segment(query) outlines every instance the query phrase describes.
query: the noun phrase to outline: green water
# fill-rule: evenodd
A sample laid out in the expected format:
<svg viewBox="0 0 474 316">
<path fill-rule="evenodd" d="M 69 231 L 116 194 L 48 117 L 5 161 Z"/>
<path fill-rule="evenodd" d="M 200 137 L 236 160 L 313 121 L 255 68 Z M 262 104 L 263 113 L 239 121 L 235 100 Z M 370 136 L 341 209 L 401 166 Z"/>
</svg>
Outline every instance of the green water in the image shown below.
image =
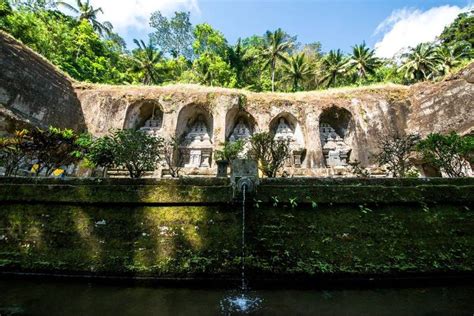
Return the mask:
<svg viewBox="0 0 474 316">
<path fill-rule="evenodd" d="M 0 315 L 86 315 L 90 316 L 123 315 L 218 315 L 227 314 L 221 309 L 220 302 L 231 293 L 225 290 L 217 289 L 138 287 L 67 282 L 10 280 L 0 280 Z M 258 309 L 249 314 L 254 315 L 401 315 L 474 315 L 474 286 L 451 286 L 446 287 L 346 290 L 332 290 L 328 291 L 312 290 L 287 290 L 281 289 L 256 291 L 251 294 L 260 298 L 262 301 Z"/>
</svg>

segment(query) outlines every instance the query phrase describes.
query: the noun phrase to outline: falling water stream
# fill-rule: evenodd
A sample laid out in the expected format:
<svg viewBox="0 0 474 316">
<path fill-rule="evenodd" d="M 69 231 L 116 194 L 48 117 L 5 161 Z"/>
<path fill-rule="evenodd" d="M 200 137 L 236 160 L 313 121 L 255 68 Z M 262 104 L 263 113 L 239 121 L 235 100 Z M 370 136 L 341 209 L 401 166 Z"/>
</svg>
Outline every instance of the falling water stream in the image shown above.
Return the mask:
<svg viewBox="0 0 474 316">
<path fill-rule="evenodd" d="M 222 312 L 227 315 L 238 313 L 247 314 L 256 311 L 262 303 L 262 299 L 249 292 L 247 286 L 245 276 L 245 231 L 246 195 L 247 185 L 243 183 L 242 188 L 242 221 L 241 244 L 241 284 L 240 291 L 231 293 L 221 300 L 220 304 Z"/>
</svg>

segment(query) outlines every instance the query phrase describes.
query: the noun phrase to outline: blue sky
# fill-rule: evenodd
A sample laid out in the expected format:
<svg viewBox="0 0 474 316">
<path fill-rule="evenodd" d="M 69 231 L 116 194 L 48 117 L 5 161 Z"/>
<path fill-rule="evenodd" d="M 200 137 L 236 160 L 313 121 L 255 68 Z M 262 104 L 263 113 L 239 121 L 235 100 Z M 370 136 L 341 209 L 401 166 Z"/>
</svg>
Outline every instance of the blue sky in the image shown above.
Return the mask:
<svg viewBox="0 0 474 316">
<path fill-rule="evenodd" d="M 340 48 L 347 52 L 351 46 L 365 40 L 368 45 L 377 49 L 380 56 L 389 57 L 405 46 L 412 46 L 422 41 L 433 40 L 435 36 L 461 12 L 472 6 L 473 2 L 468 0 L 450 1 L 426 0 L 331 0 L 168 0 L 91 0 L 93 6 L 101 6 L 105 12 L 103 19 L 112 21 L 117 31 L 124 37 L 131 48 L 133 38 L 146 39 L 149 32 L 148 19 L 152 11 L 159 10 L 168 15 L 177 10 L 191 11 L 193 24 L 207 22 L 224 34 L 230 43 L 235 43 L 237 38 L 250 36 L 254 34 L 262 34 L 267 30 L 273 30 L 280 27 L 292 35 L 298 35 L 298 40 L 303 43 L 321 41 L 324 51 Z"/>
</svg>

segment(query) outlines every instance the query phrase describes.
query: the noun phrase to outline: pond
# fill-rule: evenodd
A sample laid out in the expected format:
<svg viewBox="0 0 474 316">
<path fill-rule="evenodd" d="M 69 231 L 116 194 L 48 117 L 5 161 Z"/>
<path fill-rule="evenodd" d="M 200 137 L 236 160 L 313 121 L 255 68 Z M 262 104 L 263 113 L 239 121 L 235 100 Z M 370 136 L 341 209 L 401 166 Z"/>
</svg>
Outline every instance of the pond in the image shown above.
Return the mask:
<svg viewBox="0 0 474 316">
<path fill-rule="evenodd" d="M 97 315 L 101 316 L 116 315 L 238 315 L 243 313 L 229 313 L 229 298 L 239 294 L 220 289 L 172 288 L 100 284 L 71 281 L 67 282 L 49 281 L 4 280 L 0 280 L 0 315 Z M 282 289 L 250 291 L 248 296 L 257 299 L 258 306 L 246 314 L 255 315 L 472 315 L 474 311 L 474 286 L 450 286 L 448 287 L 432 287 L 377 289 L 324 290 L 288 290 Z"/>
</svg>

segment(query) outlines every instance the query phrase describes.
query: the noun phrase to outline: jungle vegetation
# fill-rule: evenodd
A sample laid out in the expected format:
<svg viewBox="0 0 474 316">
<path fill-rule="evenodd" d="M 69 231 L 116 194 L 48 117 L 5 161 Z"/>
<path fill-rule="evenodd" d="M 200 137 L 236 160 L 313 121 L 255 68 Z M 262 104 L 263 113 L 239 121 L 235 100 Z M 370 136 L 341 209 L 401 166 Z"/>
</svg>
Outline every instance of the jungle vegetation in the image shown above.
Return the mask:
<svg viewBox="0 0 474 316">
<path fill-rule="evenodd" d="M 443 31 L 435 42 L 423 43 L 408 49 L 393 59 L 381 59 L 376 57 L 375 52 L 364 43 L 355 44 L 349 53 L 338 50 L 324 51 L 320 43 L 299 43 L 297 37 L 279 29 L 237 40 L 235 44 L 229 43 L 222 33 L 206 23 L 195 25 L 190 23 L 190 12 L 177 12 L 170 18 L 158 11 L 152 14 L 149 23 L 153 30 L 147 39 L 135 39 L 133 47 L 126 47 L 125 41 L 115 32 L 111 23 L 99 20 L 103 9 L 93 7 L 88 0 L 78 0 L 71 2 L 48 0 L 0 0 L 0 29 L 10 34 L 45 57 L 76 80 L 88 82 L 112 84 L 143 84 L 158 85 L 176 83 L 196 83 L 204 85 L 243 88 L 255 91 L 306 91 L 333 87 L 366 85 L 374 83 L 391 83 L 408 84 L 426 80 L 438 80 L 468 64 L 474 58 L 474 11 L 461 13 L 454 22 Z"/>
</svg>

